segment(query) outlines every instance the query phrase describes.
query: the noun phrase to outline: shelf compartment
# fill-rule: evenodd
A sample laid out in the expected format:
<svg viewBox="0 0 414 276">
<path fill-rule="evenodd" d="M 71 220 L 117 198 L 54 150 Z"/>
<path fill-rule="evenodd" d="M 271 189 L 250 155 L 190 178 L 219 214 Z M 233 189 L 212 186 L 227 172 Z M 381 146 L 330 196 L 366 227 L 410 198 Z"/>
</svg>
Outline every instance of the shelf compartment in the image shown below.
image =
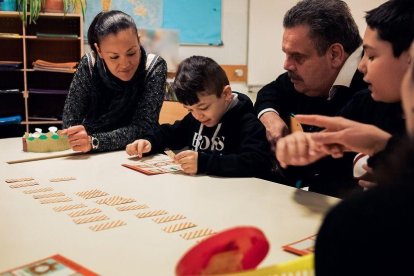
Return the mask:
<svg viewBox="0 0 414 276">
<path fill-rule="evenodd" d="M 28 90 L 33 89 L 47 89 L 64 90 L 68 90 L 69 87 L 73 78 L 73 73 L 62 73 L 58 72 L 40 71 L 28 71 L 27 76 Z"/>
<path fill-rule="evenodd" d="M 2 15 L 0 18 L 0 33 L 15 33 L 21 35 L 23 34 L 23 29 L 22 22 L 20 18 L 17 13 L 11 13 L 13 14 Z"/>
<path fill-rule="evenodd" d="M 39 59 L 52 62 L 78 62 L 80 59 L 81 46 L 78 40 L 69 40 L 65 41 L 65 47 L 62 47 L 62 40 L 34 40 L 30 39 L 26 40 L 27 52 L 27 68 L 32 68 L 32 63 Z"/>
<path fill-rule="evenodd" d="M 20 91 L 24 91 L 24 78 L 23 71 L 19 70 L 14 70 L 16 71 L 0 71 L 0 90 L 6 90 L 17 89 Z M 19 95 L 22 96 L 20 92 Z"/>
<path fill-rule="evenodd" d="M 79 15 L 73 16 L 70 15 L 62 16 L 58 14 L 55 16 L 42 16 L 38 18 L 36 24 L 28 25 L 26 31 L 26 35 L 34 36 L 38 33 L 65 34 L 76 34 L 79 38 L 80 34 L 80 20 Z"/>
<path fill-rule="evenodd" d="M 37 94 L 29 92 L 28 105 L 28 112 L 29 112 L 28 116 L 30 121 L 33 121 L 33 118 L 38 118 L 39 121 L 60 121 L 62 118 L 63 109 L 66 97 L 66 95 L 52 94 Z"/>
<path fill-rule="evenodd" d="M 24 120 L 25 116 L 24 103 L 24 99 L 22 95 L 22 93 L 0 93 L 0 117 L 3 117 L 19 115 L 23 118 L 21 119 Z"/>
<path fill-rule="evenodd" d="M 23 62 L 23 40 L 21 39 L 14 39 L 0 38 L 0 60 L 7 61 L 5 60 L 14 61 L 19 61 Z"/>
</svg>

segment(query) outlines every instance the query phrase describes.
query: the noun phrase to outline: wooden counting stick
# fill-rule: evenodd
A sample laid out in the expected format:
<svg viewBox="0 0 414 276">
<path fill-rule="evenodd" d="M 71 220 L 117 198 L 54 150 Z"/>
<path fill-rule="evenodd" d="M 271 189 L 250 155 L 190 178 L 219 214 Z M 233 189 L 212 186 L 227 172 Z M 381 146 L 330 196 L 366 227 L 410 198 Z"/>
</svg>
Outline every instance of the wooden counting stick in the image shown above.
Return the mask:
<svg viewBox="0 0 414 276">
<path fill-rule="evenodd" d="M 109 229 L 122 226 L 127 224 L 123 221 L 119 220 L 115 221 L 114 221 L 98 224 L 88 227 L 92 230 L 95 231 L 100 231 Z"/>
<path fill-rule="evenodd" d="M 8 186 L 11 188 L 19 188 L 32 186 L 37 185 L 39 185 L 39 183 L 35 181 L 30 181 L 32 182 L 26 182 L 18 183 L 10 185 Z"/>
<path fill-rule="evenodd" d="M 204 229 L 202 229 L 189 232 L 181 234 L 180 235 L 183 239 L 188 240 L 203 237 L 214 234 L 216 233 L 211 229 L 207 228 Z"/>
<path fill-rule="evenodd" d="M 187 218 L 183 215 L 178 214 L 174 215 L 173 215 L 162 217 L 151 219 L 158 224 L 169 222 L 182 219 L 186 219 Z"/>
<path fill-rule="evenodd" d="M 11 183 L 20 182 L 31 181 L 35 179 L 31 177 L 27 177 L 25 178 L 17 178 L 5 179 L 6 184 L 7 183 Z"/>
<path fill-rule="evenodd" d="M 55 207 L 53 209 L 54 211 L 59 212 L 71 210 L 76 209 L 87 207 L 86 205 L 82 204 L 73 204 L 71 205 L 66 205 Z"/>
<path fill-rule="evenodd" d="M 85 217 L 72 220 L 77 224 L 81 224 L 93 222 L 105 220 L 107 220 L 110 218 L 105 215 L 99 215 L 97 216 Z"/>
<path fill-rule="evenodd" d="M 156 211 L 152 211 L 139 213 L 136 215 L 138 218 L 145 218 L 149 217 L 158 216 L 162 215 L 167 214 L 167 211 L 163 210 L 154 210 Z"/>
<path fill-rule="evenodd" d="M 168 226 L 162 229 L 164 231 L 168 233 L 171 233 L 179 231 L 190 228 L 198 226 L 196 224 L 189 222 L 183 222 L 185 223 L 181 223 Z"/>
</svg>

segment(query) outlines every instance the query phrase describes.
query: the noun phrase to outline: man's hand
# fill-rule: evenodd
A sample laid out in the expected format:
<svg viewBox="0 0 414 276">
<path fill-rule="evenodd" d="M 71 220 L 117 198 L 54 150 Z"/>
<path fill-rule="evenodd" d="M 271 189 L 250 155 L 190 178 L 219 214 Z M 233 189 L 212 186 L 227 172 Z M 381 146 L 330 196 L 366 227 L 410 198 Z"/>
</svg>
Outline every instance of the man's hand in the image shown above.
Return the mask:
<svg viewBox="0 0 414 276">
<path fill-rule="evenodd" d="M 265 112 L 260 118 L 260 120 L 265 127 L 266 129 L 266 135 L 267 139 L 271 146 L 271 149 L 274 153 L 276 149 L 276 144 L 279 139 L 284 136 L 288 134 L 288 128 L 286 124 L 276 113 L 272 112 Z"/>
<path fill-rule="evenodd" d="M 197 173 L 198 167 L 198 152 L 190 150 L 185 150 L 175 155 L 175 161 L 179 164 L 180 164 L 184 172 L 191 175 L 195 175 Z"/>
<path fill-rule="evenodd" d="M 126 146 L 126 151 L 128 155 L 132 156 L 136 156 L 140 158 L 142 158 L 143 153 L 147 153 L 151 151 L 152 146 L 150 142 L 147 140 L 143 139 L 139 139 L 131 143 Z"/>
<path fill-rule="evenodd" d="M 311 135 L 313 134 L 298 131 L 284 137 L 279 140 L 276 147 L 276 157 L 282 167 L 285 168 L 289 165 L 300 166 L 307 165 L 316 161 L 323 157 L 328 155 L 325 151 L 321 151 L 319 146 L 312 140 Z"/>
<path fill-rule="evenodd" d="M 63 130 L 62 129 L 62 134 L 68 136 L 68 140 L 71 147 L 73 151 L 89 152 L 92 148 L 90 138 L 84 126 L 82 125 L 76 125 Z"/>
</svg>

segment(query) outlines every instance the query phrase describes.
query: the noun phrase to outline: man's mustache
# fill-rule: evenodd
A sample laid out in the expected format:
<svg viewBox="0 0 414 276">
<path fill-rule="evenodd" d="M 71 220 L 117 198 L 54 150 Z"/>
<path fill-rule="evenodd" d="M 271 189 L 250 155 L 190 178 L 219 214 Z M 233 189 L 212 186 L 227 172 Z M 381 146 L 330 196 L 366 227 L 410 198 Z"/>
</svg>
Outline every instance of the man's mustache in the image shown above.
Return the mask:
<svg viewBox="0 0 414 276">
<path fill-rule="evenodd" d="M 291 71 L 288 71 L 288 75 L 291 80 L 302 81 L 304 80 L 298 75 Z"/>
</svg>

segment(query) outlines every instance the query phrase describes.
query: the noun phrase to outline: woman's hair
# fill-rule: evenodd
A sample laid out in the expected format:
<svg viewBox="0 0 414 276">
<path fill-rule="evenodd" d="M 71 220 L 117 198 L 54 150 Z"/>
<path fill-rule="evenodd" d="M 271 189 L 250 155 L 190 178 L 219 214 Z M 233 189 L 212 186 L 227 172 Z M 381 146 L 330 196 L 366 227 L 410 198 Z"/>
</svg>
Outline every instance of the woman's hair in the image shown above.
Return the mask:
<svg viewBox="0 0 414 276">
<path fill-rule="evenodd" d="M 116 34 L 121 31 L 130 28 L 132 28 L 138 35 L 138 31 L 135 23 L 132 17 L 125 13 L 121 11 L 115 10 L 109 11 L 103 11 L 96 15 L 91 24 L 88 30 L 88 42 L 92 50 L 96 53 L 95 43 L 99 45 L 103 37 L 104 37 L 110 34 Z"/>
</svg>

